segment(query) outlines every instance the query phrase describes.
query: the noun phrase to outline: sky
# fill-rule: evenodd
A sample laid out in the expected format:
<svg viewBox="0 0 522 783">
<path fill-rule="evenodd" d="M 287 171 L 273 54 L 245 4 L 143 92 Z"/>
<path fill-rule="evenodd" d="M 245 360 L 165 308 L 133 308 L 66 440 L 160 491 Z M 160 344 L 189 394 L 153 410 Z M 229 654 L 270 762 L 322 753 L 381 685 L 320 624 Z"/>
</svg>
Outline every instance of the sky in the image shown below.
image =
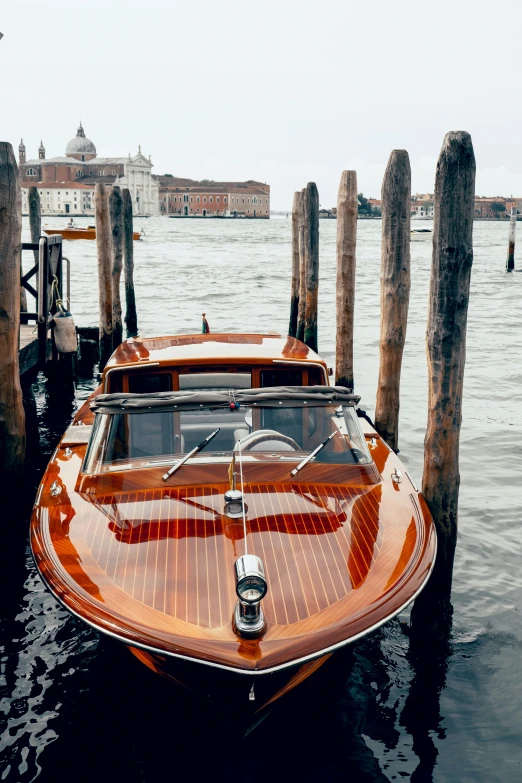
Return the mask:
<svg viewBox="0 0 522 783">
<path fill-rule="evenodd" d="M 328 0 L 253 0 L 246 2 L 207 0 L 136 1 L 130 0 L 90 0 L 82 4 L 52 0 L 1 0 L 0 9 L 0 140 L 11 142 L 16 150 L 22 136 L 30 157 L 35 157 L 42 138 L 47 157 L 63 155 L 81 120 L 100 156 L 121 156 L 141 150 L 152 158 L 153 173 L 220 180 L 257 180 L 271 184 L 271 209 L 291 210 L 293 193 L 315 180 L 323 207 L 334 206 L 342 169 L 356 169 L 359 191 L 378 199 L 385 168 L 391 149 L 407 149 L 412 165 L 412 192 L 432 192 L 437 158 L 446 131 L 470 131 L 477 161 L 477 195 L 522 195 L 522 149 L 518 141 L 522 117 L 519 56 L 522 25 L 522 3 L 513 2 L 497 6 L 483 0 L 440 0 L 436 2 Z"/>
</svg>

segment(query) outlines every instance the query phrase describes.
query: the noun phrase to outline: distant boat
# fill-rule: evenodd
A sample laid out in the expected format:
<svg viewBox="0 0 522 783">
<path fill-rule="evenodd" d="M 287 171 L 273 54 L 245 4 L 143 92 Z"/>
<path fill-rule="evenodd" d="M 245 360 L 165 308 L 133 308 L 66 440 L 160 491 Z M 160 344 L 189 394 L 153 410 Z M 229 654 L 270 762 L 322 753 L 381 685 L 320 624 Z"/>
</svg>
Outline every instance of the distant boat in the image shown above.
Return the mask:
<svg viewBox="0 0 522 783">
<path fill-rule="evenodd" d="M 434 229 L 430 228 L 424 229 L 412 229 L 410 232 L 410 236 L 411 240 L 419 240 L 424 239 L 432 235 Z"/>
<path fill-rule="evenodd" d="M 92 225 L 85 227 L 72 227 L 56 228 L 58 229 L 44 227 L 43 232 L 48 235 L 54 235 L 61 234 L 64 240 L 74 240 L 81 239 L 94 240 L 96 237 L 96 227 Z M 135 231 L 133 233 L 133 239 L 136 241 L 141 239 L 141 232 Z"/>
</svg>

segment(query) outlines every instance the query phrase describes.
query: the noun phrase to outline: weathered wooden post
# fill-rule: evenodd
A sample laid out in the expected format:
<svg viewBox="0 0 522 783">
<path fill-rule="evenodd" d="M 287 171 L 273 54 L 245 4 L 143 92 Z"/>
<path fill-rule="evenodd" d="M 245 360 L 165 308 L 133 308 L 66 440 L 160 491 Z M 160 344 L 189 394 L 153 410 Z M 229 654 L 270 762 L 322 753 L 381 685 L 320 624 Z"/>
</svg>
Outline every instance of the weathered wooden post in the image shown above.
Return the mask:
<svg viewBox="0 0 522 783">
<path fill-rule="evenodd" d="M 21 190 L 17 165 L 11 144 L 0 141 L 0 471 L 7 487 L 21 479 L 25 454 L 25 421 L 19 372 L 20 274 L 22 216 L 21 211 Z"/>
<path fill-rule="evenodd" d="M 338 193 L 337 210 L 337 229 L 336 252 L 337 259 L 336 276 L 336 355 L 335 384 L 354 389 L 353 347 L 355 283 L 356 261 L 356 240 L 358 205 L 356 172 L 346 170 L 342 172 Z"/>
<path fill-rule="evenodd" d="M 422 492 L 435 521 L 438 539 L 438 551 L 434 570 L 427 585 L 416 601 L 412 613 L 412 627 L 438 633 L 450 622 L 452 610 L 450 598 L 452 571 L 457 534 L 457 520 L 459 485 L 459 449 L 466 342 L 466 329 L 473 250 L 472 241 L 475 175 L 475 160 L 471 137 L 467 132 L 457 131 L 446 134 L 436 170 L 433 251 L 427 331 L 428 379 L 428 422 L 425 440 Z"/>
<path fill-rule="evenodd" d="M 37 186 L 33 186 L 29 188 L 28 197 L 29 219 L 31 243 L 38 246 L 41 235 L 41 204 Z M 27 303 L 26 291 L 22 286 L 21 291 L 22 295 L 21 299 L 21 303 Z M 39 263 L 39 249 L 33 251 L 35 264 Z M 22 307 L 22 311 L 27 311 L 27 306 Z"/>
<path fill-rule="evenodd" d="M 515 250 L 516 223 L 517 219 L 517 212 L 512 206 L 511 211 L 509 227 L 508 252 L 506 264 L 506 271 L 510 272 L 515 270 L 515 260 L 514 256 Z"/>
<path fill-rule="evenodd" d="M 112 346 L 114 351 L 121 344 L 123 335 L 122 316 L 122 310 L 120 292 L 120 282 L 123 265 L 123 235 L 124 231 L 123 218 L 123 202 L 120 186 L 114 185 L 111 190 L 109 197 L 109 201 L 112 247 L 112 310 L 113 332 L 113 341 Z"/>
<path fill-rule="evenodd" d="M 404 150 L 393 150 L 390 156 L 382 184 L 382 214 L 380 320 L 380 362 L 375 417 L 375 428 L 394 451 L 398 452 L 398 426 L 399 420 L 401 367 L 406 334 L 410 289 L 410 232 L 411 210 L 411 171 L 408 153 Z"/>
<path fill-rule="evenodd" d="M 319 275 L 319 197 L 317 188 L 315 183 L 308 183 L 304 191 L 303 200 L 304 238 L 305 268 L 306 302 L 304 338 L 305 344 L 314 351 L 318 351 L 318 328 L 317 319 Z"/>
<path fill-rule="evenodd" d="M 297 207 L 297 215 L 298 213 L 297 223 L 299 263 L 299 294 L 296 336 L 300 341 L 304 341 L 306 308 L 306 287 L 305 264 L 305 247 L 304 236 L 305 232 L 304 221 L 304 189 L 298 192 Z"/>
<path fill-rule="evenodd" d="M 95 201 L 96 235 L 98 264 L 99 300 L 100 317 L 99 334 L 100 358 L 100 372 L 104 368 L 113 350 L 112 344 L 113 334 L 112 293 L 112 263 L 110 217 L 109 210 L 108 194 L 104 184 L 98 183 L 95 187 Z"/>
<path fill-rule="evenodd" d="M 133 224 L 132 197 L 128 188 L 124 188 L 122 193 L 123 197 L 123 212 L 124 234 L 124 242 L 123 244 L 124 254 L 125 296 L 126 302 L 126 311 L 125 320 L 127 337 L 133 337 L 138 334 L 136 306 L 133 275 L 134 266 L 133 259 Z"/>
<path fill-rule="evenodd" d="M 299 300 L 300 271 L 299 240 L 299 207 L 300 193 L 295 191 L 292 212 L 292 266 L 291 289 L 290 312 L 288 335 L 292 337 L 296 337 L 298 316 Z"/>
</svg>

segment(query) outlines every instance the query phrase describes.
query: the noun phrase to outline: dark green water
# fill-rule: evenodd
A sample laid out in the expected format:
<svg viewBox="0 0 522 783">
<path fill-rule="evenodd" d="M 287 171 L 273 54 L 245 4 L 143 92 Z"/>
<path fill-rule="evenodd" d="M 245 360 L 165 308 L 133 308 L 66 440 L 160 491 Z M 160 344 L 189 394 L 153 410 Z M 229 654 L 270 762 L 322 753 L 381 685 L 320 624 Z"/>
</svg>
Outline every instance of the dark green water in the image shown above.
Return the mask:
<svg viewBox="0 0 522 783">
<path fill-rule="evenodd" d="M 407 614 L 333 659 L 244 739 L 141 666 L 123 648 L 86 627 L 57 604 L 37 576 L 26 542 L 28 513 L 10 505 L 9 488 L 3 488 L 2 523 L 19 532 L 2 547 L 0 558 L 2 597 L 0 609 L 0 781 L 94 781 L 243 780 L 384 781 L 401 780 L 470 783 L 509 783 L 522 779 L 522 608 L 521 542 L 522 502 L 522 274 L 505 275 L 507 225 L 476 223 L 462 435 L 459 536 L 453 590 L 454 619 L 451 639 L 445 654 L 418 661 L 410 658 Z M 290 275 L 290 220 L 245 222 L 144 219 L 145 241 L 135 246 L 138 314 L 142 334 L 198 331 L 203 310 L 213 329 L 287 329 Z M 431 248 L 429 240 L 412 243 L 412 293 L 402 384 L 400 454 L 413 477 L 420 483 L 427 389 L 424 343 Z M 378 366 L 380 222 L 360 223 L 358 242 L 355 373 L 363 408 L 373 411 Z M 69 243 L 66 253 L 72 262 L 72 310 L 79 325 L 97 322 L 95 243 Z M 334 301 L 335 221 L 321 222 L 320 350 L 330 364 L 334 358 Z M 36 388 L 42 453 L 28 478 L 27 507 L 41 470 L 75 407 L 47 408 L 42 385 Z M 85 380 L 76 391 L 79 404 L 95 385 Z"/>
</svg>

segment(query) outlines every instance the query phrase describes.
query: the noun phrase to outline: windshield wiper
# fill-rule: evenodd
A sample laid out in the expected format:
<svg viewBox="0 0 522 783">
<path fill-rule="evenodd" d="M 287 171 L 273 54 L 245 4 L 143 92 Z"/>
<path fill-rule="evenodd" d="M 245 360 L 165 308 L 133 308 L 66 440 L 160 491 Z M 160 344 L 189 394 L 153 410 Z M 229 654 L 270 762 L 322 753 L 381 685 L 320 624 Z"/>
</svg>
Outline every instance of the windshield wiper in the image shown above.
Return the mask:
<svg viewBox="0 0 522 783">
<path fill-rule="evenodd" d="M 214 431 L 203 441 L 193 449 L 184 457 L 180 460 L 165 473 L 162 477 L 163 481 L 166 481 L 188 460 L 203 449 L 217 434 L 220 430 L 219 426 L 215 431 Z"/>
<path fill-rule="evenodd" d="M 291 475 L 294 476 L 307 464 L 322 450 L 333 437 L 339 433 L 339 430 L 337 430 L 331 434 L 317 447 L 294 469 L 291 471 Z"/>
</svg>

